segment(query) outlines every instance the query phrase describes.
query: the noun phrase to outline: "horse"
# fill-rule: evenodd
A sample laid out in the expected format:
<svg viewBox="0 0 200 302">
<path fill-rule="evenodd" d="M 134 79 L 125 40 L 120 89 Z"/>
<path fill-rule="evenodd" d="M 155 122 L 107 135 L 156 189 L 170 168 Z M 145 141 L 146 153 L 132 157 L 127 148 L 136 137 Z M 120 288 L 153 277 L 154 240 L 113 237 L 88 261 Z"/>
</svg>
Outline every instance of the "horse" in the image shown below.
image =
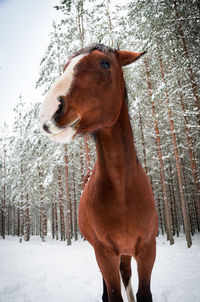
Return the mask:
<svg viewBox="0 0 200 302">
<path fill-rule="evenodd" d="M 80 231 L 93 247 L 98 265 L 103 276 L 103 289 L 102 302 L 122 302 L 120 274 L 124 285 L 129 302 L 135 301 L 131 283 L 131 260 L 133 256 L 136 261 L 139 281 L 137 295 L 137 302 L 152 302 L 152 296 L 150 286 L 150 280 L 156 254 L 156 239 L 158 228 L 158 219 L 152 190 L 147 177 L 137 157 L 134 142 L 128 111 L 126 87 L 122 67 L 131 64 L 140 58 L 145 52 L 136 53 L 129 51 L 117 50 L 101 44 L 85 47 L 71 56 L 64 68 L 64 72 L 55 82 L 47 94 L 41 107 L 40 116 L 41 126 L 45 133 L 51 140 L 62 143 L 69 143 L 77 134 L 82 135 L 90 133 L 95 137 L 97 156 L 90 178 L 86 184 L 80 199 L 78 219 Z"/>
</svg>

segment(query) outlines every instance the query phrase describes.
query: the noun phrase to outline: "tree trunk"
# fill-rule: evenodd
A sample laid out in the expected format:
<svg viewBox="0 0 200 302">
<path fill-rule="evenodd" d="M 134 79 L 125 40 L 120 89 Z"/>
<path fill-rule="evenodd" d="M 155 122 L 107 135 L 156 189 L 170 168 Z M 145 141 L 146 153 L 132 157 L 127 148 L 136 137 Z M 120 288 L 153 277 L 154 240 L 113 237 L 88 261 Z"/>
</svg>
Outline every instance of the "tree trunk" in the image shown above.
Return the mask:
<svg viewBox="0 0 200 302">
<path fill-rule="evenodd" d="M 168 240 L 170 241 L 170 244 L 174 244 L 174 241 L 172 232 L 171 227 L 171 223 L 169 209 L 169 204 L 167 196 L 167 191 L 165 179 L 164 169 L 164 165 L 162 157 L 161 145 L 160 140 L 160 134 L 156 116 L 155 104 L 152 97 L 152 87 L 151 83 L 150 78 L 149 68 L 147 59 L 145 57 L 144 61 L 146 70 L 146 74 L 147 78 L 146 77 L 148 88 L 149 94 L 152 106 L 152 112 L 154 120 L 156 139 L 156 143 L 157 147 L 158 157 L 160 165 L 160 176 L 162 188 L 164 203 L 165 214 L 166 222 L 166 227 Z"/>
<path fill-rule="evenodd" d="M 195 157 L 195 155 L 193 151 L 193 146 L 191 137 L 189 131 L 189 125 L 188 118 L 186 114 L 185 103 L 184 105 L 183 96 L 181 92 L 179 93 L 180 97 L 181 107 L 183 112 L 183 116 L 185 124 L 185 131 L 187 140 L 188 148 L 189 155 L 192 172 L 194 183 L 194 188 L 196 196 L 197 203 L 198 219 L 198 224 L 200 229 L 200 195 L 199 197 L 200 189 L 200 184 L 197 171 L 198 171 L 196 162 Z M 177 83 L 179 88 L 181 88 L 181 84 L 178 75 L 176 74 Z M 175 55 L 174 53 L 174 62 L 176 65 L 176 60 Z"/>
<path fill-rule="evenodd" d="M 40 182 L 40 187 L 39 185 L 40 189 L 40 235 L 42 239 L 43 243 L 45 240 L 45 213 L 43 197 L 43 190 L 41 182 L 41 179 Z M 42 176 L 42 173 L 39 171 L 38 174 L 40 180 Z M 39 170 L 39 168 L 37 169 Z"/>
<path fill-rule="evenodd" d="M 73 172 L 73 202 L 74 200 L 73 205 L 73 214 L 74 230 L 74 239 L 77 240 L 78 240 L 78 228 L 77 213 L 77 207 L 76 192 L 76 186 L 75 179 L 74 170 Z"/>
<path fill-rule="evenodd" d="M 175 234 L 175 222 L 174 211 L 173 200 L 172 193 L 171 184 L 169 180 L 167 181 L 168 183 L 168 190 L 169 194 L 170 208 L 171 215 L 172 227 L 173 237 Z"/>
<path fill-rule="evenodd" d="M 57 203 L 55 203 L 54 205 L 54 209 L 55 213 L 54 211 L 55 215 L 55 228 L 56 240 L 60 239 L 59 238 L 58 233 L 58 220 L 57 207 Z"/>
<path fill-rule="evenodd" d="M 141 115 L 140 110 L 140 106 L 139 108 L 139 115 L 140 129 L 142 141 L 143 151 L 144 167 L 146 174 L 147 174 L 148 170 L 147 172 L 147 167 L 146 154 L 145 143 L 144 138 L 143 127 Z"/>
<path fill-rule="evenodd" d="M 64 241 L 65 239 L 65 227 L 64 210 L 64 194 L 63 190 L 62 173 L 60 166 L 58 169 L 58 177 L 59 193 L 59 200 L 60 216 L 60 235 L 61 241 Z"/>
<path fill-rule="evenodd" d="M 190 77 L 191 84 L 192 90 L 196 104 L 196 105 L 198 109 L 198 117 L 197 115 L 199 126 L 200 124 L 200 102 L 197 91 L 197 85 L 195 80 L 190 62 L 190 58 L 188 48 L 187 48 L 185 36 L 182 28 L 181 21 L 178 25 L 178 34 L 181 38 L 181 39 L 183 46 L 185 56 L 187 60 L 188 68 L 189 73 Z M 177 19 L 180 15 L 177 8 L 177 4 L 176 0 L 174 0 L 174 5 Z"/>
<path fill-rule="evenodd" d="M 161 206 L 160 198 L 157 198 L 158 208 L 158 215 L 160 223 L 160 224 L 162 235 L 164 235 L 164 226 L 162 213 Z"/>
<path fill-rule="evenodd" d="M 85 154 L 85 161 L 86 173 L 87 175 L 90 171 L 90 151 L 88 143 L 88 137 L 86 134 L 84 137 Z"/>
<path fill-rule="evenodd" d="M 18 201 L 17 210 L 17 236 L 20 237 L 21 232 L 20 227 L 21 223 L 20 214 L 20 204 Z"/>
<path fill-rule="evenodd" d="M 42 242 L 45 242 L 45 226 L 44 222 L 45 218 L 44 215 L 44 204 L 42 199 L 41 198 L 40 207 L 40 235 L 42 239 Z"/>
<path fill-rule="evenodd" d="M 106 3 L 106 9 L 107 21 L 109 29 L 110 43 L 111 47 L 114 47 L 114 38 L 113 31 L 113 27 L 111 19 L 109 4 L 109 1 L 107 0 Z"/>
<path fill-rule="evenodd" d="M 5 239 L 5 225 L 6 209 L 6 151 L 4 148 L 3 153 L 3 176 L 4 174 L 3 181 L 3 196 L 2 200 L 1 217 L 1 226 L 2 234 L 2 238 Z"/>
<path fill-rule="evenodd" d="M 66 231 L 67 245 L 71 245 L 71 218 L 69 217 L 73 216 L 71 214 L 71 202 L 69 194 L 69 187 L 68 164 L 67 146 L 66 144 L 65 146 L 65 186 L 66 204 Z"/>
<path fill-rule="evenodd" d="M 84 24 L 83 13 L 84 15 L 83 6 L 83 1 L 79 3 L 77 7 L 77 27 L 79 35 L 79 37 L 81 44 L 81 48 L 85 47 L 84 46 L 84 37 L 85 39 L 84 34 L 85 36 L 84 31 Z"/>
<path fill-rule="evenodd" d="M 169 169 L 170 181 L 171 187 L 172 197 L 174 212 L 175 222 L 175 226 L 177 237 L 179 237 L 179 223 L 177 213 L 177 206 L 174 190 L 174 185 L 173 181 L 172 168 L 170 160 L 169 161 Z"/>
<path fill-rule="evenodd" d="M 25 226 L 24 235 L 24 239 L 25 241 L 29 241 L 30 239 L 30 223 L 29 210 L 29 206 L 28 193 L 26 196 L 25 211 Z"/>
<path fill-rule="evenodd" d="M 183 184 L 181 168 L 178 151 L 176 139 L 175 134 L 175 130 L 173 121 L 172 117 L 172 113 L 169 104 L 169 97 L 165 79 L 164 69 L 164 65 L 161 57 L 159 55 L 159 60 L 160 66 L 161 76 L 166 88 L 165 91 L 166 97 L 166 101 L 168 108 L 168 112 L 170 127 L 173 145 L 174 145 L 174 151 L 176 164 L 178 180 L 179 188 L 180 193 L 182 210 L 186 234 L 186 238 L 188 246 L 189 248 L 192 244 L 192 241 L 190 233 L 190 227 L 187 210 L 186 203 L 183 190 Z"/>
<path fill-rule="evenodd" d="M 54 33 L 57 40 L 56 41 L 57 52 L 56 56 L 58 61 L 59 75 L 62 75 L 63 69 L 62 71 L 63 67 L 61 64 L 61 54 L 60 50 L 61 48 L 61 44 L 60 40 L 58 36 L 56 23 L 53 20 L 53 23 Z"/>
<path fill-rule="evenodd" d="M 51 223 L 52 237 L 54 240 L 55 236 L 55 208 L 54 210 L 55 205 L 56 204 L 52 203 L 51 208 Z"/>
<path fill-rule="evenodd" d="M 13 236 L 17 235 L 16 234 L 16 207 L 14 204 L 12 208 L 13 212 L 13 228 L 12 226 L 13 232 Z"/>
</svg>

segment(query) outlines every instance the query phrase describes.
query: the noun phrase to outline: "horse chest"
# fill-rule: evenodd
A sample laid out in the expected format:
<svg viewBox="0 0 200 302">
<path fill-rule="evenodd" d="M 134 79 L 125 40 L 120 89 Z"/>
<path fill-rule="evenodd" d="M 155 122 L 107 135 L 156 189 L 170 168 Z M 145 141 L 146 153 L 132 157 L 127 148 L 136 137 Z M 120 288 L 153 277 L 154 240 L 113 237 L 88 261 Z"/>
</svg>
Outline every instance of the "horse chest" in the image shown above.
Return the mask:
<svg viewBox="0 0 200 302">
<path fill-rule="evenodd" d="M 133 205 L 130 207 L 129 203 L 124 202 L 124 194 L 110 187 L 109 190 L 99 190 L 95 189 L 95 186 L 86 185 L 86 187 L 83 193 L 80 201 L 79 210 L 79 226 L 81 231 L 88 241 L 94 241 L 94 238 L 97 238 L 106 245 L 113 249 L 112 242 L 115 242 L 115 247 L 120 247 L 122 243 L 128 241 L 127 237 L 128 238 L 130 231 L 137 236 L 137 228 L 132 224 L 135 220 L 135 213 Z"/>
</svg>

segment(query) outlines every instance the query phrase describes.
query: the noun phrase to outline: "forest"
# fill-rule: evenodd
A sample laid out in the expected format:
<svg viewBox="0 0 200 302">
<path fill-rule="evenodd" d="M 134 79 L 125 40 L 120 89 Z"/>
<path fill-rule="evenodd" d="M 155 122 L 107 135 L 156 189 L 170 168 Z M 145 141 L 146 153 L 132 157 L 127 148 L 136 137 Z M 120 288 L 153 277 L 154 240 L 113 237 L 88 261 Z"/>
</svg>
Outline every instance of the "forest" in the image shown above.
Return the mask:
<svg viewBox="0 0 200 302">
<path fill-rule="evenodd" d="M 200 155 L 200 68 L 200 3 L 196 0 L 170 0 L 142 0 L 126 1 L 124 5 L 116 5 L 115 1 L 103 0 L 60 0 L 54 9 L 60 12 L 60 22 L 53 22 L 48 45 L 41 60 L 36 88 L 42 88 L 44 96 L 58 76 L 62 73 L 68 57 L 84 46 L 101 43 L 120 50 L 147 51 L 146 55 L 131 67 L 124 67 L 129 103 L 129 113 L 138 157 L 150 181 L 154 194 L 159 220 L 159 234 L 165 234 L 172 245 L 180 233 L 184 233 L 189 248 L 192 244 L 192 236 L 200 231 L 200 181 L 199 177 Z M 0 235 L 4 240 L 8 235 L 18 236 L 20 241 L 29 241 L 33 235 L 40 236 L 43 242 L 50 233 L 54 239 L 65 241 L 69 245 L 81 235 L 77 224 L 78 206 L 85 177 L 92 169 L 96 157 L 95 142 L 89 135 L 78 137 L 68 145 L 62 145 L 51 142 L 43 135 L 39 123 L 40 102 L 27 104 L 21 95 L 14 110 L 15 114 L 12 130 L 8 132 L 8 127 L 5 123 L 0 130 Z"/>
</svg>

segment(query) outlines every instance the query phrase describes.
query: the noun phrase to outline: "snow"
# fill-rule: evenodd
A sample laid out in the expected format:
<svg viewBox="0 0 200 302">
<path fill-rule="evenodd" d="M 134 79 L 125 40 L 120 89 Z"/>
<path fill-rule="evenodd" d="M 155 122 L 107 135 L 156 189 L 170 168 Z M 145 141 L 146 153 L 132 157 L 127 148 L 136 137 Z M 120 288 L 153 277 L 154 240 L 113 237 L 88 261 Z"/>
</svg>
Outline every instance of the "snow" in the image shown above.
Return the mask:
<svg viewBox="0 0 200 302">
<path fill-rule="evenodd" d="M 67 246 L 66 242 L 56 241 L 48 237 L 44 243 L 37 237 L 32 237 L 30 242 L 24 242 L 20 243 L 18 238 L 7 237 L 5 240 L 0 239 L 0 257 L 1 261 L 0 270 L 0 302 L 84 302 L 89 301 L 94 302 L 101 301 L 102 289 L 102 281 L 100 272 L 97 265 L 92 247 L 87 242 L 80 239 L 71 246 Z M 189 250 L 186 246 L 186 242 L 183 234 L 181 237 L 176 239 L 176 244 L 171 247 L 164 237 L 160 236 L 157 240 L 157 256 L 152 276 L 152 290 L 154 302 L 196 302 L 200 301 L 200 271 L 199 267 L 200 261 L 200 236 L 196 235 L 193 239 L 193 245 Z M 132 261 L 133 271 L 132 282 L 135 294 L 137 287 L 137 277 L 135 260 Z M 123 288 L 124 301 L 127 301 L 125 297 L 125 292 Z"/>
</svg>

